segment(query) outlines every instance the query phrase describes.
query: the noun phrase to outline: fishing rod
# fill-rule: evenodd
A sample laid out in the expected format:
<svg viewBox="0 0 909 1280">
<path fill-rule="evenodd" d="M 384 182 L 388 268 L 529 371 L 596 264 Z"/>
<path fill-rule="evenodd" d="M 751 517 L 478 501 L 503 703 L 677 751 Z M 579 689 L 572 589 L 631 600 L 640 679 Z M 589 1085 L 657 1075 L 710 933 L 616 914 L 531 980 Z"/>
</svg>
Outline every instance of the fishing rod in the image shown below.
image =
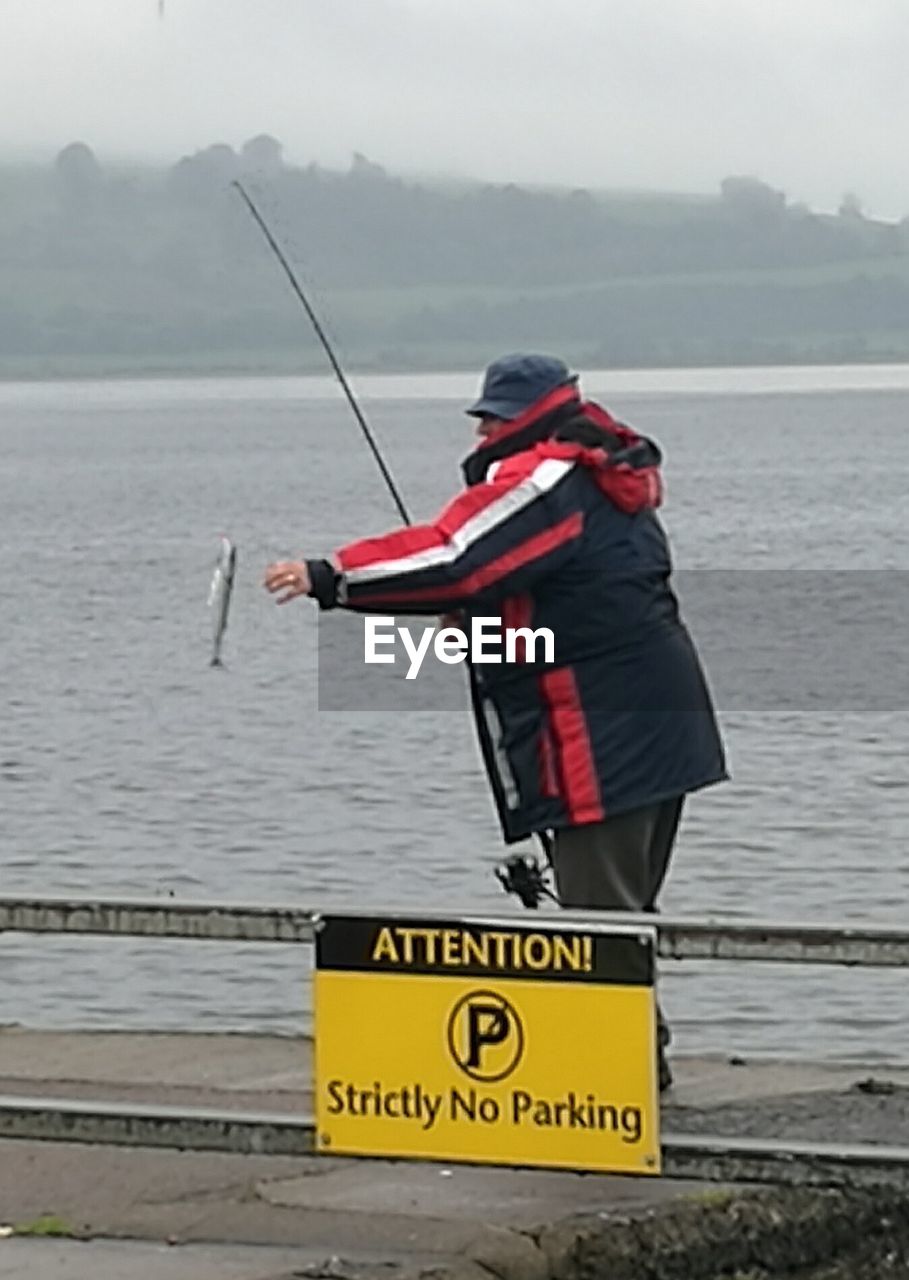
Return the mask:
<svg viewBox="0 0 909 1280">
<path fill-rule="evenodd" d="M 402 498 L 372 433 L 362 413 L 319 320 L 285 256 L 253 201 L 239 180 L 233 180 L 232 184 L 238 191 L 284 271 L 297 297 L 301 303 L 325 351 L 378 466 L 403 522 L 408 526 L 412 523 Z"/>
<path fill-rule="evenodd" d="M 295 274 L 252 199 L 239 180 L 233 180 L 232 185 L 236 188 L 284 271 L 298 299 L 302 305 L 328 357 L 404 523 L 408 526 L 412 523 L 402 498 L 317 316 Z M 517 895 L 525 907 L 535 910 L 545 896 L 559 904 L 558 896 L 552 892 L 545 880 L 545 869 L 532 857 L 514 855 L 494 872 L 505 891 Z M 540 836 L 547 859 L 551 865 L 549 841 Z"/>
</svg>

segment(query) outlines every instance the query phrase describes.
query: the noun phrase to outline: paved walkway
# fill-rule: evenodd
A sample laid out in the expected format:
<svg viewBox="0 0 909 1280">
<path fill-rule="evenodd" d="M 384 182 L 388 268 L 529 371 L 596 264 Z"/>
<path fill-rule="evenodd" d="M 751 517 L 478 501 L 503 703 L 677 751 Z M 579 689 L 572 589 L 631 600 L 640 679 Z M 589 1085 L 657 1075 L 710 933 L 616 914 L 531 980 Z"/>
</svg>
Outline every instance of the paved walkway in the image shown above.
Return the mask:
<svg viewBox="0 0 909 1280">
<path fill-rule="evenodd" d="M 100 1280 L 132 1277 L 147 1280 L 285 1280 L 298 1275 L 338 1280 L 354 1274 L 385 1275 L 391 1266 L 433 1267 L 459 1259 L 484 1258 L 501 1275 L 532 1273 L 533 1235 L 540 1227 L 584 1215 L 607 1219 L 641 1212 L 681 1196 L 704 1195 L 701 1185 L 554 1172 L 311 1157 L 280 1158 L 7 1141 L 0 1145 L 0 1222 L 22 1229 L 49 1213 L 71 1232 L 108 1239 L 84 1243 L 16 1237 L 0 1240 L 0 1277 Z M 35 1032 L 0 1029 L 0 1093 L 287 1112 L 311 1113 L 311 1045 L 307 1040 L 261 1036 Z M 770 1063 L 733 1066 L 720 1059 L 676 1061 L 677 1082 L 665 1121 L 666 1128 L 723 1132 L 773 1132 L 775 1126 L 794 1138 L 793 1119 L 833 1140 L 831 1117 L 841 1126 L 851 1120 L 868 1140 L 909 1141 L 909 1088 L 889 1094 L 854 1087 L 872 1074 L 908 1087 L 909 1071 Z M 117 1237 L 156 1243 L 116 1244 Z"/>
<path fill-rule="evenodd" d="M 82 1243 L 14 1239 L 0 1243 L 0 1280 L 287 1280 L 300 1275 L 299 1251 L 241 1246 L 199 1246 L 175 1247 L 153 1243 L 102 1241 Z"/>
</svg>

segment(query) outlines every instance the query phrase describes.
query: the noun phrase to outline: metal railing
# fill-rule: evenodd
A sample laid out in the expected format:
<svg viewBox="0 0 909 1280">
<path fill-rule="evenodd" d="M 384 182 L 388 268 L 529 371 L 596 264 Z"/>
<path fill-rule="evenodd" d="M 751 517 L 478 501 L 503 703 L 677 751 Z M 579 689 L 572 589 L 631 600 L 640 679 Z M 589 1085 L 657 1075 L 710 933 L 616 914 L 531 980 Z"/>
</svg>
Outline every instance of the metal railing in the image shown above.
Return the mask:
<svg viewBox="0 0 909 1280">
<path fill-rule="evenodd" d="M 161 900 L 0 897 L 0 932 L 180 939 L 198 941 L 298 944 L 312 943 L 318 911 L 304 908 Z M 731 919 L 693 919 L 609 912 L 610 922 L 657 929 L 657 954 L 664 959 L 753 961 L 889 968 L 909 967 L 909 927 L 847 923 L 828 925 Z M 404 922 L 412 920 L 450 919 L 459 912 L 408 911 L 373 909 L 368 913 Z M 534 912 L 534 919 L 564 922 L 603 919 L 603 912 Z M 482 918 L 481 912 L 464 911 L 465 917 Z"/>
<path fill-rule="evenodd" d="M 311 1117 L 40 1098 L 0 1097 L 0 1138 L 77 1142 L 297 1156 L 312 1153 L 314 1124 Z M 312 944 L 319 912 L 302 908 L 158 900 L 4 897 L 0 899 L 0 932 L 178 939 L 193 941 L 296 944 Z M 610 922 L 656 928 L 658 955 L 664 959 L 750 961 L 887 968 L 909 967 L 909 928 L 848 922 L 839 926 L 742 920 L 682 919 L 609 913 Z M 662 1141 L 663 1176 L 698 1180 L 831 1186 L 887 1185 L 909 1190 L 909 1148 L 664 1134 Z M 371 911 L 367 914 L 401 921 L 450 921 L 454 913 Z M 603 921 L 603 913 L 558 912 L 534 914 L 541 921 Z M 478 913 L 464 912 L 463 919 L 482 921 Z"/>
</svg>

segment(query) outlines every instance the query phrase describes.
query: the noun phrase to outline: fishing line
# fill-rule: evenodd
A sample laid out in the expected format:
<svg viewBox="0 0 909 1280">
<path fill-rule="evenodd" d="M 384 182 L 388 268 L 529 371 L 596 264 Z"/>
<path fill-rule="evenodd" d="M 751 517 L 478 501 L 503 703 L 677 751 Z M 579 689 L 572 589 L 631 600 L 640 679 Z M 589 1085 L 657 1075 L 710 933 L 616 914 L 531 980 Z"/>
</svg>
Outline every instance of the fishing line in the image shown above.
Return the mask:
<svg viewBox="0 0 909 1280">
<path fill-rule="evenodd" d="M 284 271 L 297 297 L 301 303 L 325 351 L 378 466 L 403 522 L 408 526 L 412 523 L 405 505 L 371 431 L 362 413 L 320 322 L 295 274 L 255 204 L 239 180 L 233 180 L 232 184 L 238 191 Z"/>
</svg>

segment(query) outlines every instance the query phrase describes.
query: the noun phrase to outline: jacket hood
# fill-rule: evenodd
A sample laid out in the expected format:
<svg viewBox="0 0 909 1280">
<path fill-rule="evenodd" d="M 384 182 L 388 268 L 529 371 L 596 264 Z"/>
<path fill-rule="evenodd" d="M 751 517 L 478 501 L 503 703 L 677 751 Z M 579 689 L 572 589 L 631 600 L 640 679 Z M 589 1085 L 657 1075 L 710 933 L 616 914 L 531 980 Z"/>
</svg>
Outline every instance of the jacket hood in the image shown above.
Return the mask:
<svg viewBox="0 0 909 1280">
<path fill-rule="evenodd" d="M 602 492 L 622 510 L 629 513 L 660 507 L 663 495 L 661 471 L 662 454 L 657 444 L 615 419 L 594 401 L 582 401 L 575 387 L 561 387 L 541 398 L 518 418 L 508 422 L 480 441 L 461 466 L 467 485 L 482 482 L 491 464 L 533 448 L 542 456 L 573 460 L 587 468 Z"/>
</svg>

